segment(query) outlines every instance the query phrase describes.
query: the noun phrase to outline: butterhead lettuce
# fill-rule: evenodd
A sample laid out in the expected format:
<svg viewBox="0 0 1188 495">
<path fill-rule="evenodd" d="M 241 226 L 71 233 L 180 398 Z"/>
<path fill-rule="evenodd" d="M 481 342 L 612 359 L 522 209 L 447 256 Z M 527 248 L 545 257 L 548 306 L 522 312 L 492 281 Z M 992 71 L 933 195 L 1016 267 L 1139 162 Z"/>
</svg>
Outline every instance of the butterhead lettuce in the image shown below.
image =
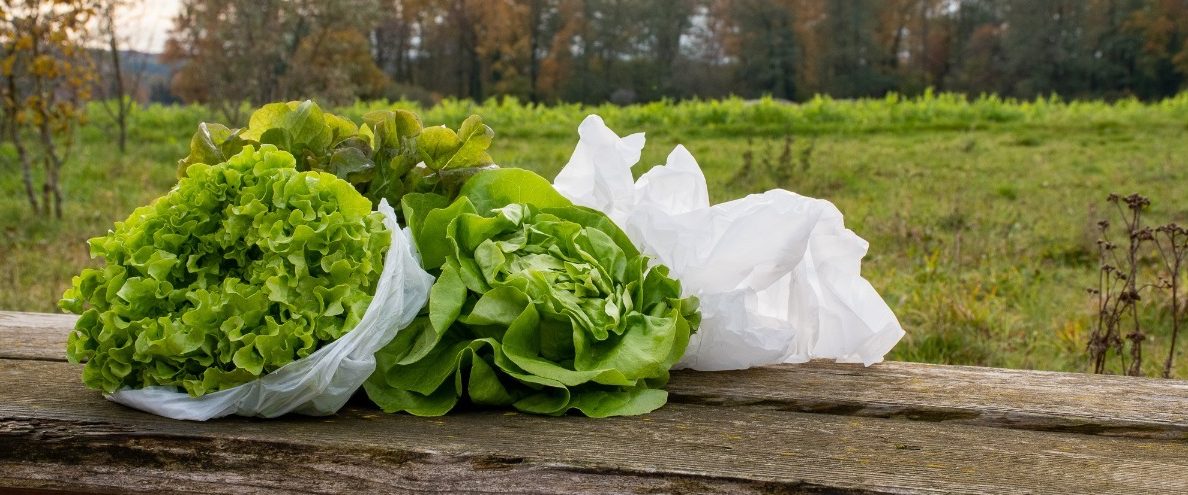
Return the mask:
<svg viewBox="0 0 1188 495">
<path fill-rule="evenodd" d="M 668 276 L 667 268 L 651 263 L 603 213 L 571 204 L 544 179 L 523 169 L 497 169 L 474 174 L 453 201 L 435 194 L 408 194 L 403 199 L 403 209 L 426 269 L 437 276 L 426 312 L 377 354 L 377 370 L 363 386 L 371 399 L 387 412 L 404 411 L 418 415 L 442 415 L 463 400 L 482 406 L 508 406 L 530 413 L 561 414 L 573 409 L 594 417 L 648 413 L 666 403 L 669 368 L 680 359 L 699 321 L 695 298 L 682 298 L 680 283 Z"/>
<path fill-rule="evenodd" d="M 106 235 L 89 240 L 91 254 L 105 259 L 103 268 L 83 270 L 63 296 L 60 306 L 81 315 L 68 340 L 68 358 L 74 362 L 85 361 L 83 383 L 109 393 L 125 387 L 173 386 L 197 396 L 247 383 L 311 353 L 348 332 L 359 321 L 371 301 L 391 237 L 380 216 L 350 183 L 325 172 L 297 170 L 294 156 L 271 145 L 247 146 L 221 164 L 191 163 L 175 188 L 119 223 Z"/>
</svg>

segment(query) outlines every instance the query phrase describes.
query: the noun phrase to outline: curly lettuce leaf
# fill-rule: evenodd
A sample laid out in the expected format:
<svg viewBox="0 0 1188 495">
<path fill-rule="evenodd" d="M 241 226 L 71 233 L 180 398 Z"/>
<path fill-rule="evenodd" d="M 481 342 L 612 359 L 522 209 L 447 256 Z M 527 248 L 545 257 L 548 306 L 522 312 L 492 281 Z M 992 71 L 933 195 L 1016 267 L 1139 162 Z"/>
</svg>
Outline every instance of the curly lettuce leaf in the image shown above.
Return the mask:
<svg viewBox="0 0 1188 495">
<path fill-rule="evenodd" d="M 353 329 L 370 303 L 391 240 L 379 214 L 371 212 L 373 206 L 348 183 L 324 172 L 298 172 L 294 156 L 271 145 L 249 146 L 218 165 L 191 164 L 175 189 L 147 206 L 139 208 L 106 235 L 89 240 L 91 254 L 105 259 L 103 268 L 85 270 L 74 279 L 59 305 L 81 315 L 68 340 L 68 358 L 74 362 L 86 361 L 82 378 L 86 385 L 109 393 L 124 387 L 173 386 L 197 396 L 246 383 L 309 354 Z"/>
<path fill-rule="evenodd" d="M 404 411 L 418 415 L 443 415 L 463 400 L 475 405 L 509 407 L 529 413 L 562 414 L 573 409 L 594 417 L 647 413 L 665 404 L 668 369 L 679 360 L 699 322 L 696 299 L 681 297 L 680 283 L 669 277 L 666 267 L 651 264 L 604 214 L 574 205 L 557 193 L 545 179 L 525 170 L 501 169 L 475 174 L 453 202 L 433 194 L 406 195 L 402 206 L 425 266 L 437 274 L 426 313 L 377 354 L 377 370 L 363 386 L 371 399 L 387 412 Z"/>
</svg>

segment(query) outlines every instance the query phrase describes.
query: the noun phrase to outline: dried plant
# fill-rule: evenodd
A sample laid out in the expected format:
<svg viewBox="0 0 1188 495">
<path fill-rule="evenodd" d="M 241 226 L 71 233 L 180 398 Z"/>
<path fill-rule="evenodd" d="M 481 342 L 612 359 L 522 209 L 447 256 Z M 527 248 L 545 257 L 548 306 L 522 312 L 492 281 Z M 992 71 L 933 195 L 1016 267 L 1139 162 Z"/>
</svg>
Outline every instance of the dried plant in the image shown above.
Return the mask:
<svg viewBox="0 0 1188 495">
<path fill-rule="evenodd" d="M 736 173 L 730 180 L 730 184 L 736 187 L 747 188 L 753 185 L 756 178 L 756 173 L 754 161 L 755 159 L 753 150 L 754 144 L 752 138 L 748 137 L 746 150 L 742 154 L 742 164 Z"/>
<path fill-rule="evenodd" d="M 1096 373 L 1107 373 L 1107 360 L 1112 352 L 1119 357 L 1122 371 L 1131 376 L 1142 375 L 1143 345 L 1147 336 L 1143 331 L 1139 305 L 1144 299 L 1143 295 L 1158 289 L 1165 289 L 1171 300 L 1171 337 L 1168 355 L 1164 362 L 1162 377 L 1170 377 L 1179 329 L 1184 311 L 1180 302 L 1181 272 L 1188 253 L 1188 231 L 1174 223 L 1152 228 L 1144 224 L 1143 214 L 1150 206 L 1150 200 L 1136 193 L 1126 196 L 1112 194 L 1106 199 L 1115 209 L 1121 219 L 1125 239 L 1124 244 L 1115 243 L 1110 237 L 1111 223 L 1103 219 L 1098 224 L 1101 237 L 1097 241 L 1099 263 L 1098 286 L 1088 291 L 1096 297 L 1097 322 L 1090 335 L 1087 348 Z M 1157 283 L 1144 283 L 1143 278 L 1151 268 L 1165 272 L 1156 276 Z M 1159 263 L 1150 263 L 1154 258 Z"/>
<path fill-rule="evenodd" d="M 742 164 L 728 182 L 734 187 L 750 191 L 773 187 L 789 188 L 794 186 L 791 181 L 800 178 L 795 186 L 803 186 L 805 180 L 809 179 L 808 173 L 811 166 L 813 152 L 815 147 L 815 140 L 809 140 L 805 146 L 798 146 L 796 139 L 791 133 L 785 133 L 780 142 L 762 140 L 760 148 L 756 153 L 756 143 L 748 137 L 746 150 L 741 154 Z"/>
<path fill-rule="evenodd" d="M 775 167 L 772 171 L 772 175 L 777 184 L 782 187 L 787 187 L 795 172 L 794 168 L 793 157 L 794 137 L 790 134 L 785 134 L 783 140 L 783 144 L 781 152 L 777 159 L 774 163 Z"/>
<path fill-rule="evenodd" d="M 1172 332 L 1167 356 L 1164 363 L 1162 374 L 1163 378 L 1170 378 L 1181 321 L 1184 311 L 1180 303 L 1180 275 L 1183 264 L 1188 253 L 1188 230 L 1174 223 L 1170 223 L 1155 229 L 1154 243 L 1159 253 L 1160 260 L 1166 273 L 1166 277 L 1161 281 L 1161 285 L 1169 291 Z"/>
</svg>

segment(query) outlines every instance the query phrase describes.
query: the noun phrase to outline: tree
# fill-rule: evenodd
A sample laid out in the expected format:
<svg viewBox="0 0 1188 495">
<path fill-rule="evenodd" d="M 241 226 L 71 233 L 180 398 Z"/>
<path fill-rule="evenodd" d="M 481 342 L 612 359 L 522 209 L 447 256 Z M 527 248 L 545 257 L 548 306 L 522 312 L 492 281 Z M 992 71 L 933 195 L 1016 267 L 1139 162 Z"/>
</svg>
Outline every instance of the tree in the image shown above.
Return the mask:
<svg viewBox="0 0 1188 495">
<path fill-rule="evenodd" d="M 538 87 L 541 69 L 541 61 L 547 53 L 547 46 L 546 42 L 552 35 L 550 28 L 553 23 L 557 9 L 556 0 L 526 0 L 529 4 L 527 21 L 529 28 L 529 65 L 528 69 L 529 87 L 529 100 L 537 103 L 540 99 Z"/>
<path fill-rule="evenodd" d="M 665 2 L 645 2 L 642 6 L 640 16 L 639 37 L 637 41 L 639 78 L 636 84 L 640 99 L 651 100 L 665 97 L 682 96 L 674 82 L 675 68 L 682 64 L 686 54 L 682 47 L 682 40 L 689 32 L 692 26 L 691 17 L 698 9 L 697 2 L 689 0 L 672 0 Z"/>
<path fill-rule="evenodd" d="M 889 56 L 888 49 L 880 47 L 877 41 L 879 9 L 895 4 L 884 4 L 870 0 L 834 0 L 824 2 L 821 19 L 816 24 L 815 36 L 823 37 L 824 41 L 819 44 L 821 52 L 819 57 L 821 65 L 820 85 L 833 95 L 848 97 L 867 96 L 871 95 L 878 96 L 896 88 L 897 81 L 894 64 L 895 57 Z"/>
<path fill-rule="evenodd" d="M 1141 49 L 1137 57 L 1136 65 L 1146 78 L 1141 90 L 1147 97 L 1171 95 L 1180 90 L 1188 77 L 1188 0 L 1149 0 L 1144 7 L 1134 13 L 1126 26 L 1127 31 L 1138 35 L 1142 41 Z"/>
<path fill-rule="evenodd" d="M 1111 97 L 1133 94 L 1144 85 L 1143 76 L 1137 62 L 1141 54 L 1143 41 L 1141 35 L 1128 28 L 1129 21 L 1143 5 L 1144 0 L 1091 0 L 1087 5 L 1084 29 L 1086 42 L 1092 45 L 1088 54 L 1086 70 L 1089 74 L 1088 89 L 1089 94 Z"/>
<path fill-rule="evenodd" d="M 411 54 L 414 42 L 418 35 L 420 6 L 410 0 L 386 0 L 381 4 L 380 11 L 385 13 L 373 30 L 371 35 L 374 40 L 373 49 L 377 66 L 394 80 L 413 83 L 412 58 Z"/>
<path fill-rule="evenodd" d="M 231 122 L 240 122 L 243 102 L 256 106 L 296 95 L 311 95 L 345 81 L 351 89 L 350 98 L 374 95 L 377 74 L 382 75 L 370 56 L 358 57 L 359 53 L 370 53 L 365 34 L 372 31 L 371 14 L 380 8 L 377 0 L 184 0 L 162 58 L 181 66 L 174 76 L 173 90 L 185 100 L 214 104 Z M 340 56 L 349 56 L 352 63 L 317 63 L 318 58 L 329 62 Z M 345 99 L 344 94 L 332 94 L 330 98 Z M 316 67 L 319 73 L 315 75 L 308 72 Z"/>
<path fill-rule="evenodd" d="M 63 197 L 59 179 L 61 167 L 66 163 L 75 130 L 83 117 L 93 78 L 93 69 L 86 51 L 88 23 L 95 12 L 95 3 L 85 0 L 0 0 L 0 65 L 3 82 L 0 92 L 3 110 L 4 127 L 18 154 L 26 196 L 34 212 L 61 218 L 63 211 Z M 42 162 L 43 179 L 40 199 L 34 188 L 33 161 Z M 28 143 L 29 139 L 36 142 L 38 155 Z"/>
<path fill-rule="evenodd" d="M 554 17 L 554 22 L 550 29 L 552 36 L 548 36 L 547 55 L 541 58 L 537 93 L 541 98 L 555 100 L 565 99 L 573 93 L 565 91 L 576 84 L 584 84 L 584 79 L 579 74 L 584 62 L 582 56 L 587 50 L 575 50 L 575 45 L 588 46 L 582 35 L 586 30 L 587 14 L 584 1 L 579 0 L 561 0 L 557 7 L 558 14 Z"/>
<path fill-rule="evenodd" d="M 181 65 L 173 75 L 172 88 L 184 101 L 207 103 L 216 107 L 231 122 L 241 122 L 241 109 L 244 101 L 256 105 L 277 99 L 279 86 L 278 81 L 285 64 L 283 59 L 284 33 L 293 29 L 280 19 L 281 0 L 265 0 L 251 2 L 240 0 L 183 1 L 162 58 L 166 62 Z"/>
<path fill-rule="evenodd" d="M 1087 89 L 1087 62 L 1090 51 L 1082 26 L 1085 19 L 1086 5 L 1082 0 L 1051 0 L 1043 2 L 1028 0 L 1009 0 L 1006 12 L 1006 27 L 1004 46 L 1008 54 L 1008 68 L 1014 83 L 1011 92 L 1019 96 L 1031 97 L 1052 93 L 1074 96 L 1084 94 Z"/>
<path fill-rule="evenodd" d="M 798 41 L 796 37 L 794 11 L 774 0 L 733 0 L 722 5 L 721 15 L 727 16 L 729 25 L 724 34 L 732 38 L 728 46 L 733 59 L 737 60 L 736 77 L 736 86 L 741 94 L 750 97 L 760 96 L 765 94 L 790 100 L 796 98 L 799 57 Z"/>
<path fill-rule="evenodd" d="M 126 152 L 128 121 L 136 100 L 136 96 L 140 89 L 144 66 L 143 58 L 136 67 L 127 67 L 122 53 L 126 42 L 119 30 L 119 25 L 128 15 L 128 10 L 133 3 L 129 0 L 104 0 L 99 9 L 98 29 L 100 36 L 107 47 L 107 65 L 100 64 L 100 69 L 109 83 L 108 92 L 102 96 L 101 106 L 116 125 L 118 138 L 118 148 L 121 154 Z"/>
<path fill-rule="evenodd" d="M 329 104 L 347 104 L 358 98 L 378 98 L 389 82 L 386 76 L 372 61 L 367 39 L 358 31 L 351 29 L 322 30 L 306 37 L 301 41 L 285 76 L 284 85 L 295 89 L 286 93 L 286 99 L 307 99 L 315 96 Z"/>
<path fill-rule="evenodd" d="M 475 21 L 476 44 L 474 53 L 479 63 L 480 79 L 485 92 L 503 95 L 512 95 L 531 99 L 532 86 L 533 24 L 538 21 L 532 18 L 535 1 L 521 1 L 479 2 L 471 11 Z"/>
<path fill-rule="evenodd" d="M 945 71 L 939 85 L 948 90 L 979 94 L 1003 93 L 1008 81 L 1006 74 L 1006 52 L 1003 42 L 1005 27 L 1004 13 L 1001 1 L 979 0 L 967 0 L 960 3 L 960 8 L 949 16 L 950 43 L 947 48 L 948 56 L 945 61 Z"/>
<path fill-rule="evenodd" d="M 433 101 L 441 96 L 477 99 L 508 95 L 535 101 L 627 102 L 706 96 L 769 94 L 790 100 L 821 93 L 842 97 L 880 96 L 891 91 L 916 95 L 930 88 L 1029 97 L 1038 95 L 1163 97 L 1177 92 L 1188 79 L 1188 0 L 382 0 L 186 0 L 167 53 L 169 60 L 183 64 L 172 86 L 184 99 L 211 103 L 232 116 L 245 101 L 255 103 L 313 95 L 335 102 L 378 95 Z M 374 65 L 394 82 L 380 93 Z M 323 62 L 327 59 L 351 60 L 350 64 Z"/>
</svg>

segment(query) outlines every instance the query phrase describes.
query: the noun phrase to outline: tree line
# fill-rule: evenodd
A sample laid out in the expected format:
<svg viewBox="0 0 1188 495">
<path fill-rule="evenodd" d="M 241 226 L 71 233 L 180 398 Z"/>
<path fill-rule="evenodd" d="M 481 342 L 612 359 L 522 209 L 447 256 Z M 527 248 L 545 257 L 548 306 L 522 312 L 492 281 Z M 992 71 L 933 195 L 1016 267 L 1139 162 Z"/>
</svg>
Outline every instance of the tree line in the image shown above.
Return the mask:
<svg viewBox="0 0 1188 495">
<path fill-rule="evenodd" d="M 928 89 L 976 94 L 989 93 L 1025 98 L 1056 93 L 1069 98 L 1160 98 L 1180 92 L 1188 76 L 1188 0 L 185 0 L 163 58 L 178 67 L 171 89 L 184 100 L 225 104 L 229 112 L 240 104 L 313 96 L 332 102 L 383 97 L 428 101 L 443 97 L 482 99 L 509 96 L 532 102 L 629 102 L 733 95 L 801 100 L 820 93 L 840 97 L 882 96 L 887 93 L 916 94 Z"/>
<path fill-rule="evenodd" d="M 161 60 L 173 74 L 145 77 L 149 63 L 144 55 L 127 52 L 129 6 L 153 7 L 151 0 L 0 0 L 0 155 L 18 164 L 27 201 L 34 211 L 60 217 L 63 197 L 57 180 L 89 100 L 99 99 L 122 152 L 133 101 L 150 94 L 206 104 L 242 124 L 242 109 L 272 101 L 313 98 L 331 105 L 362 99 L 409 99 L 428 104 L 443 98 L 513 97 L 530 102 L 634 103 L 663 99 L 770 96 L 793 101 L 821 94 L 844 98 L 920 93 L 929 89 L 971 94 L 989 93 L 1024 98 L 1054 94 L 1069 98 L 1161 98 L 1181 92 L 1188 81 L 1188 0 L 182 0 Z M 169 78 L 167 91 L 158 81 Z"/>
</svg>

